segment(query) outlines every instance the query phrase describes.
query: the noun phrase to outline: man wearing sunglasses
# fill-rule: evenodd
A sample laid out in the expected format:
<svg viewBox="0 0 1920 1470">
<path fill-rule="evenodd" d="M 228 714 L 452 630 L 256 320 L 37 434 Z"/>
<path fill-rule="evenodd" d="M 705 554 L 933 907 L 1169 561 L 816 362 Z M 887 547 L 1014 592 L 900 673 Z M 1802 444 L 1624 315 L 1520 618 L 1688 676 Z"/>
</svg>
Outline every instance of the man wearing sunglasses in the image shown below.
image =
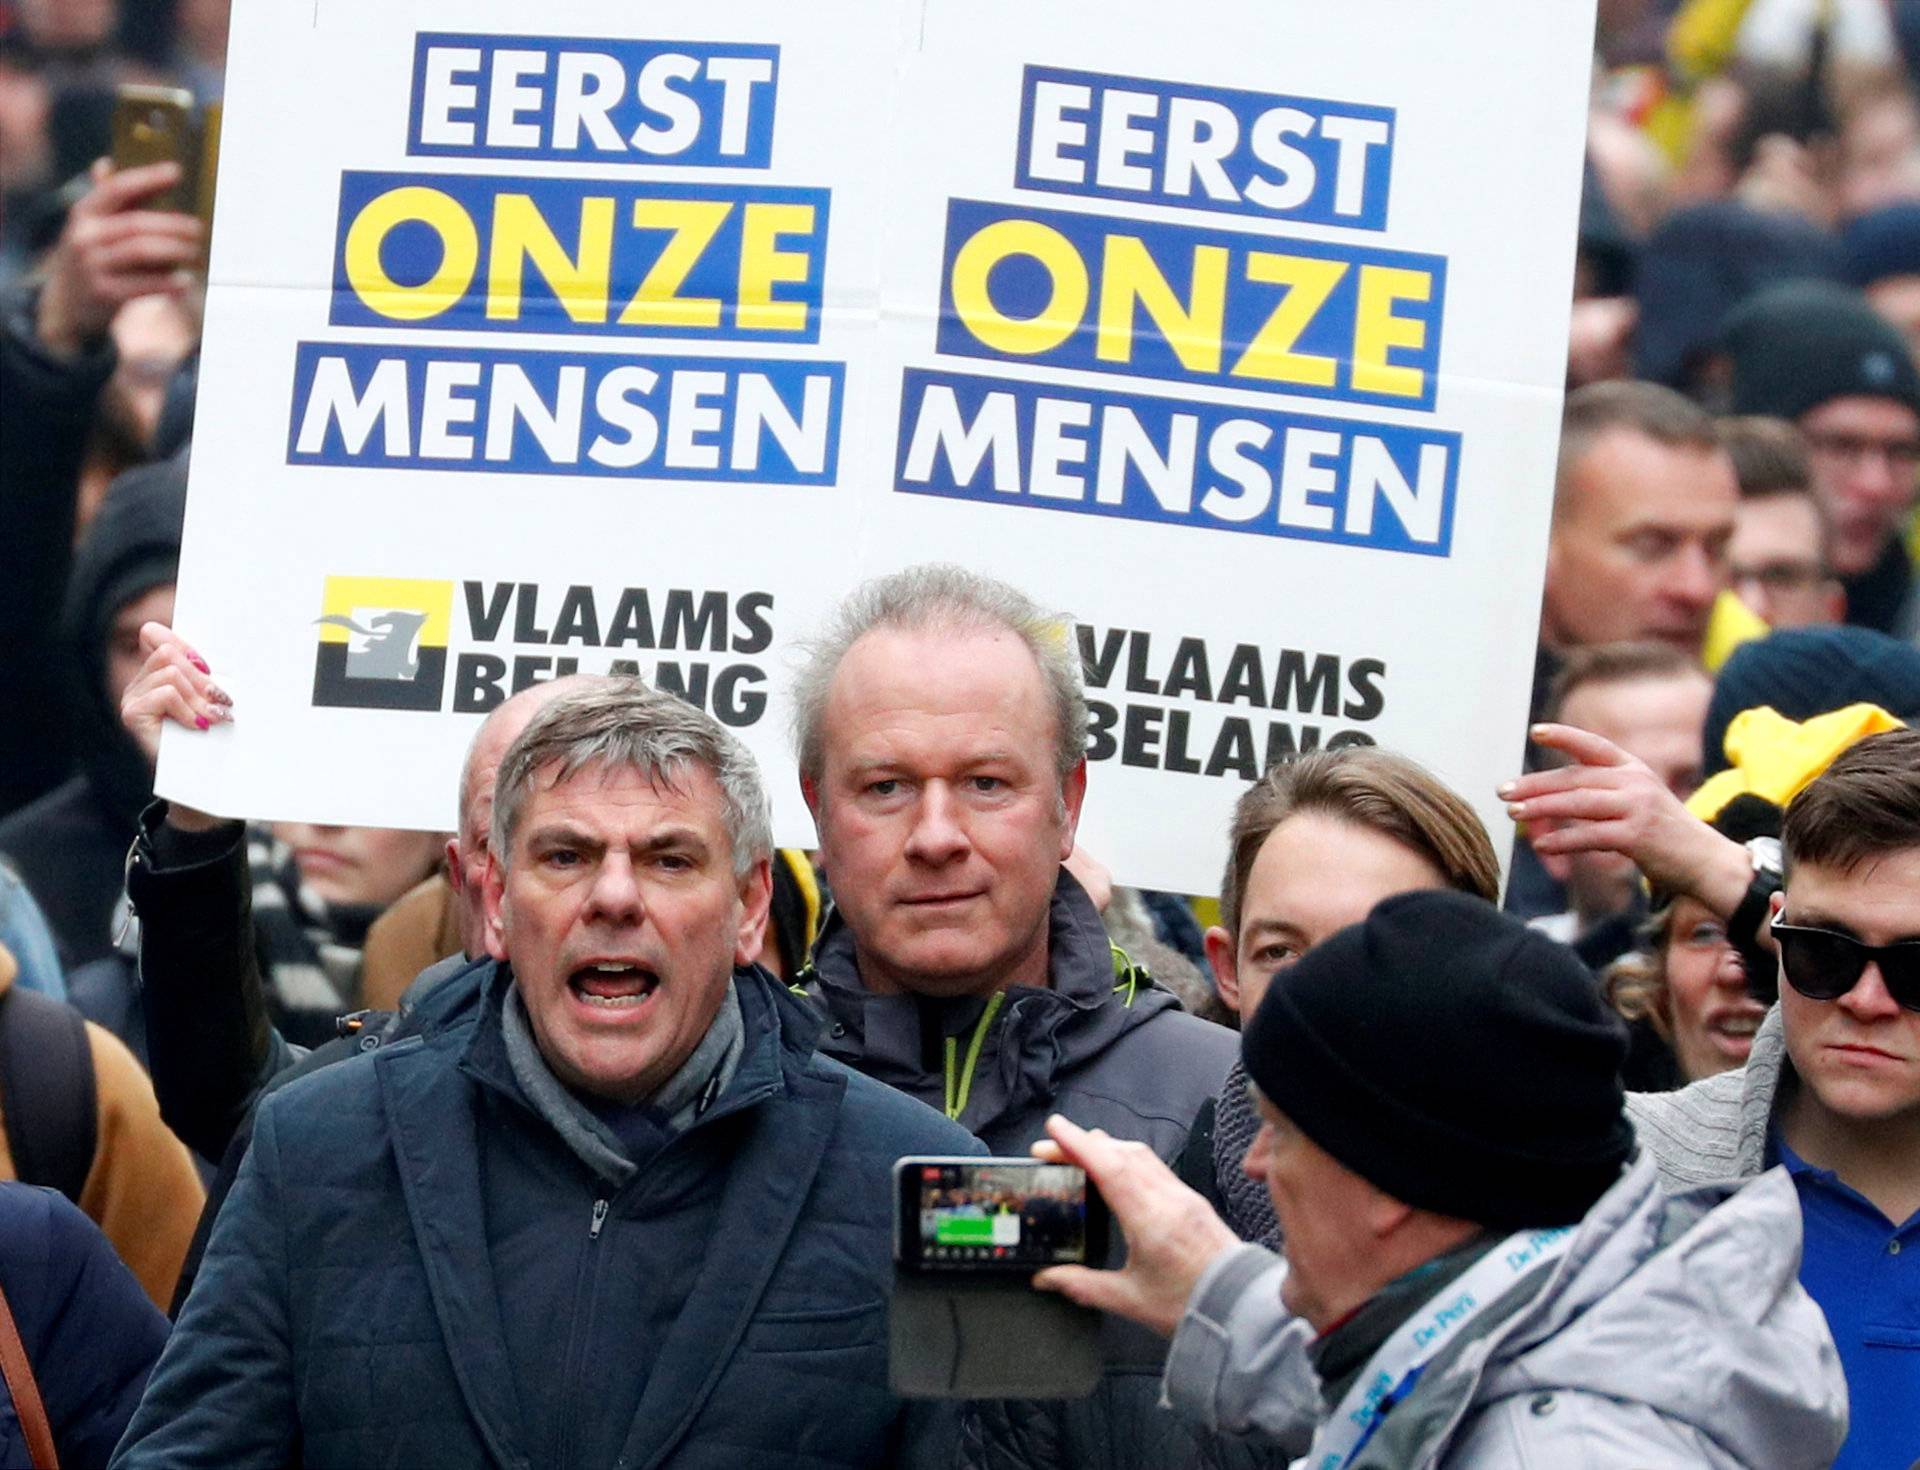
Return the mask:
<svg viewBox="0 0 1920 1470">
<path fill-rule="evenodd" d="M 1628 1097 L 1642 1145 L 1654 1154 L 1670 1188 L 1756 1173 L 1784 1163 L 1798 1189 L 1805 1228 L 1801 1282 L 1825 1312 L 1848 1378 L 1852 1428 L 1835 1470 L 1911 1465 L 1920 1457 L 1920 730 L 1902 729 L 1867 738 L 1845 752 L 1788 807 L 1783 828 L 1787 885 L 1772 903 L 1782 982 L 1779 1002 L 1761 1027 L 1746 1066 L 1673 1094 Z"/>
</svg>

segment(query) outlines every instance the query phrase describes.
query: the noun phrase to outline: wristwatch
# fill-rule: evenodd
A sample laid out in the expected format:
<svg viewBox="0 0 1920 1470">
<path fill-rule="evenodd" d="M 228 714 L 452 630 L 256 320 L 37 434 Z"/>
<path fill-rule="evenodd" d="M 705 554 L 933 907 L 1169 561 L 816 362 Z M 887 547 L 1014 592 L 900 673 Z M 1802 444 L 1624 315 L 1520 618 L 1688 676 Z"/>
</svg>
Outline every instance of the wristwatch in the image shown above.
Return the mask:
<svg viewBox="0 0 1920 1470">
<path fill-rule="evenodd" d="M 1777 961 L 1772 951 L 1760 945 L 1757 939 L 1768 918 L 1773 895 L 1783 887 L 1783 849 L 1778 838 L 1760 835 L 1744 843 L 1752 868 L 1752 878 L 1744 896 L 1729 917 L 1726 931 L 1728 940 L 1739 953 L 1746 969 L 1748 991 L 1756 998 L 1770 1005 L 1778 996 Z"/>
</svg>

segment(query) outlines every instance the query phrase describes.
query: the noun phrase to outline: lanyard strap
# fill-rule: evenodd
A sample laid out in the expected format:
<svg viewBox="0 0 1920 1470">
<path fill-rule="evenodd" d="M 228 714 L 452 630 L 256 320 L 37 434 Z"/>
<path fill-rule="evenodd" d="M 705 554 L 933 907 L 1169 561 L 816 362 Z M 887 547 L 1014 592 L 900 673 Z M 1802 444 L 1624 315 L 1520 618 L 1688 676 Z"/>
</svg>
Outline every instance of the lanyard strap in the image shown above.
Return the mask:
<svg viewBox="0 0 1920 1470">
<path fill-rule="evenodd" d="M 997 991 L 990 997 L 980 1018 L 973 1029 L 968 1045 L 963 1071 L 956 1080 L 956 1062 L 958 1055 L 958 1039 L 949 1036 L 945 1042 L 945 1115 L 951 1120 L 957 1121 L 966 1108 L 974 1075 L 986 1034 L 1005 997 L 1005 991 Z"/>
<path fill-rule="evenodd" d="M 1367 1362 L 1338 1406 L 1317 1433 L 1307 1456 L 1297 1464 L 1305 1470 L 1339 1470 L 1350 1464 L 1392 1406 L 1410 1389 L 1424 1368 L 1478 1316 L 1502 1297 L 1514 1283 L 1564 1254 L 1572 1242 L 1571 1227 L 1519 1232 L 1504 1240 L 1463 1275 L 1419 1309 Z"/>
</svg>

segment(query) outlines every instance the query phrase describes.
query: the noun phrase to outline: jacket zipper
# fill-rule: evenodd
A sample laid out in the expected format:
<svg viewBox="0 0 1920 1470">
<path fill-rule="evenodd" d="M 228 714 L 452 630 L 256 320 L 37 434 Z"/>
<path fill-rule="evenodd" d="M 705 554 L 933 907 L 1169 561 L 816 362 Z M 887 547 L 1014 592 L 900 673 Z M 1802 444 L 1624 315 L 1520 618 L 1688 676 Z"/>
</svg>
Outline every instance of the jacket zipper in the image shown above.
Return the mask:
<svg viewBox="0 0 1920 1470">
<path fill-rule="evenodd" d="M 610 1209 L 610 1201 L 604 1196 L 594 1198 L 591 1211 L 587 1250 L 583 1255 L 575 1296 L 573 1318 L 565 1359 L 566 1381 L 571 1384 L 580 1382 L 580 1371 L 575 1362 L 584 1351 L 584 1340 L 590 1333 L 597 1291 L 600 1259 L 597 1244 Z M 572 1464 L 574 1452 L 571 1415 L 564 1415 L 560 1426 L 555 1465 L 563 1467 Z"/>
</svg>

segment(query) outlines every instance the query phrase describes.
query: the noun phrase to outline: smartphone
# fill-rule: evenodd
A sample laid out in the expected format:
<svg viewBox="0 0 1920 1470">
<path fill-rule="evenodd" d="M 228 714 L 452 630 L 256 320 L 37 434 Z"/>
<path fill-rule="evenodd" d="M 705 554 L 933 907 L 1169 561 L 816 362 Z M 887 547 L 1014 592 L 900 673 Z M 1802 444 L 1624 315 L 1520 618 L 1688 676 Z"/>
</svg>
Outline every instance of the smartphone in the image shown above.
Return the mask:
<svg viewBox="0 0 1920 1470">
<path fill-rule="evenodd" d="M 221 100 L 216 99 L 206 104 L 201 117 L 201 144 L 196 166 L 194 210 L 204 226 L 211 230 L 214 210 L 223 105 Z"/>
<path fill-rule="evenodd" d="M 193 95 L 184 89 L 141 85 L 123 85 L 117 90 L 111 125 L 113 167 L 117 171 L 165 161 L 177 162 L 183 172 L 179 183 L 151 200 L 146 208 L 193 213 L 200 202 L 199 175 L 203 146 L 195 120 Z"/>
<path fill-rule="evenodd" d="M 1104 1202 L 1082 1168 L 1027 1158 L 969 1158 L 907 1157 L 895 1164 L 895 1258 L 902 1270 L 927 1275 L 1012 1275 L 1061 1264 L 1106 1264 L 1111 1220 Z"/>
</svg>

